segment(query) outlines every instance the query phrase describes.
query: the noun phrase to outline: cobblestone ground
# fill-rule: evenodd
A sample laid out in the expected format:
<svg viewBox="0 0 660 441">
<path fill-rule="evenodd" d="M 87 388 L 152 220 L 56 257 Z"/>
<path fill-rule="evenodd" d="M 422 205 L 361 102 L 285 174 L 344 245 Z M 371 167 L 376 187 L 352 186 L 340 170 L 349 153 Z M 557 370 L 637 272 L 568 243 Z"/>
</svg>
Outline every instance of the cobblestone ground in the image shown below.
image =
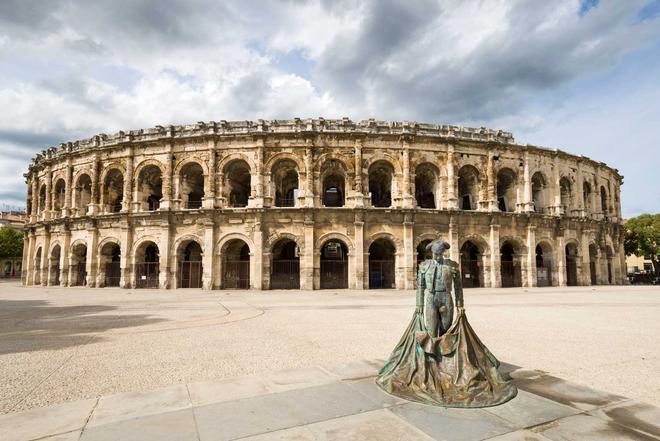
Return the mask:
<svg viewBox="0 0 660 441">
<path fill-rule="evenodd" d="M 261 292 L 180 290 L 172 291 L 68 288 L 24 288 L 15 283 L 0 283 L 0 412 L 7 413 L 60 402 L 128 391 L 145 391 L 166 385 L 245 375 L 283 369 L 346 362 L 358 359 L 384 358 L 396 343 L 412 314 L 414 295 L 412 291 L 383 290 L 361 291 L 269 291 Z M 656 344 L 660 328 L 660 287 L 577 287 L 571 288 L 509 289 L 466 289 L 466 310 L 471 323 L 486 345 L 501 361 L 531 369 L 539 369 L 574 382 L 660 406 L 660 345 Z"/>
</svg>

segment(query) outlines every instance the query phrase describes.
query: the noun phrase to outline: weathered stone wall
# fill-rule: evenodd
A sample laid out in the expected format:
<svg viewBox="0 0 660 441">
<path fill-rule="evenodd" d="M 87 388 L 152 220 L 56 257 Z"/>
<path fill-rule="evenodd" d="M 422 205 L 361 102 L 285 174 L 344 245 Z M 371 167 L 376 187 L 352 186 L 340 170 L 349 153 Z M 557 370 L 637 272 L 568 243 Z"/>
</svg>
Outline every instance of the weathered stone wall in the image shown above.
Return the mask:
<svg viewBox="0 0 660 441">
<path fill-rule="evenodd" d="M 29 218 L 23 264 L 23 280 L 26 285 L 157 286 L 164 288 L 201 285 L 205 288 L 233 287 L 240 278 L 245 288 L 266 289 L 283 285 L 311 289 L 327 287 L 339 273 L 348 288 L 367 288 L 371 286 L 414 287 L 417 259 L 422 257 L 423 241 L 441 237 L 451 242 L 450 256 L 462 264 L 466 283 L 481 286 L 535 286 L 546 282 L 551 285 L 625 283 L 625 270 L 619 194 L 622 178 L 617 171 L 590 159 L 540 147 L 516 144 L 508 132 L 412 123 L 387 123 L 370 120 L 357 123 L 346 119 L 203 123 L 102 135 L 47 150 L 35 158 L 27 173 Z"/>
</svg>

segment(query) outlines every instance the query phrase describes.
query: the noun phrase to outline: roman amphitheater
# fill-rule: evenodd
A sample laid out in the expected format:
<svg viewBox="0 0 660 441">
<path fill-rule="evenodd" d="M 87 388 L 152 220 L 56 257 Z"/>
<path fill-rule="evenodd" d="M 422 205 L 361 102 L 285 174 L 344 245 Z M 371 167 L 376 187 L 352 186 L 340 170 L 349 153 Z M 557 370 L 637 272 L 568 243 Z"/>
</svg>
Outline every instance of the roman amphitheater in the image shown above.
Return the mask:
<svg viewBox="0 0 660 441">
<path fill-rule="evenodd" d="M 441 237 L 451 244 L 450 257 L 461 263 L 464 287 L 554 286 L 625 283 L 625 272 L 620 202 L 621 174 L 601 162 L 557 150 L 516 143 L 509 132 L 444 125 L 368 120 L 357 123 L 346 118 L 338 120 L 312 119 L 199 123 L 128 131 L 62 144 L 37 154 L 27 172 L 29 218 L 26 227 L 22 281 L 27 285 L 145 288 L 268 289 L 414 288 L 417 263 L 425 258 L 425 244 Z"/>
</svg>

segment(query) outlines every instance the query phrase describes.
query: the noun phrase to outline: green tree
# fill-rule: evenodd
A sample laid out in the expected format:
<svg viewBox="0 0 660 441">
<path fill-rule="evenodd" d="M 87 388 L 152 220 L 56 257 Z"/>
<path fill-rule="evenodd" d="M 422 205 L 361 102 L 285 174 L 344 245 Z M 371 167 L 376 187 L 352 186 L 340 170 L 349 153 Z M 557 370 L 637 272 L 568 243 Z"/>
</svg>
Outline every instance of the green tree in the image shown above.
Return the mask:
<svg viewBox="0 0 660 441">
<path fill-rule="evenodd" d="M 0 257 L 4 258 L 7 257 L 18 257 L 22 256 L 23 250 L 23 234 L 14 230 L 12 227 L 5 226 L 0 229 Z"/>
<path fill-rule="evenodd" d="M 660 276 L 660 269 L 658 263 L 658 259 L 660 251 L 660 214 L 643 214 L 639 216 L 628 220 L 625 225 L 626 231 L 624 246 L 627 255 L 647 256 L 651 259 L 655 275 Z"/>
</svg>

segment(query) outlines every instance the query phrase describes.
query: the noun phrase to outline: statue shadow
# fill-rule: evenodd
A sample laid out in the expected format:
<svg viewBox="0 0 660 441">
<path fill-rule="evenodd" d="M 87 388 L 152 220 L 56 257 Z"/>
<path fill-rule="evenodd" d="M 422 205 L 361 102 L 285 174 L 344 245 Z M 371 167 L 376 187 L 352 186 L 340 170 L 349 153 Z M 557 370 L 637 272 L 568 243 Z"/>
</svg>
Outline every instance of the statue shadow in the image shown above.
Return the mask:
<svg viewBox="0 0 660 441">
<path fill-rule="evenodd" d="M 142 326 L 166 321 L 166 319 L 145 314 L 113 314 L 108 312 L 120 309 L 116 306 L 100 305 L 88 305 L 54 306 L 43 300 L 11 300 L 1 299 L 0 304 L 0 355 L 5 354 L 55 350 L 107 340 L 102 334 L 110 330 Z"/>
</svg>

